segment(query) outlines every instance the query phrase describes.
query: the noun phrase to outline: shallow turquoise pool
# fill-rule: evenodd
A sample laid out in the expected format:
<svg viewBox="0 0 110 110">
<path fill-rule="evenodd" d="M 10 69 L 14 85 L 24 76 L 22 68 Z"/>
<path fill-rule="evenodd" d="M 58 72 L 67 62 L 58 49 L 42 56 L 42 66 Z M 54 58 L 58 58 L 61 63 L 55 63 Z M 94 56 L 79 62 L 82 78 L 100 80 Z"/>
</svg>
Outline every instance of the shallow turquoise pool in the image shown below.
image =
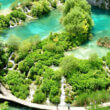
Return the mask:
<svg viewBox="0 0 110 110">
<path fill-rule="evenodd" d="M 42 39 L 48 36 L 50 32 L 57 32 L 61 30 L 63 28 L 62 25 L 61 25 L 59 20 L 60 20 L 62 14 L 61 13 L 59 10 L 52 10 L 54 11 L 50 12 L 50 14 L 39 19 L 31 21 L 31 22 L 26 23 L 22 26 L 17 26 L 17 27 L 5 30 L 1 36 L 6 39 L 13 35 L 17 36 L 21 38 L 21 40 L 27 39 L 29 37 L 36 35 L 36 34 L 40 36 L 41 40 Z"/>
<path fill-rule="evenodd" d="M 16 0 L 0 0 L 0 2 L 2 5 L 1 9 L 5 9 L 10 7 L 10 5 Z"/>
<path fill-rule="evenodd" d="M 80 47 L 80 48 L 70 52 L 68 53 L 73 53 L 76 57 L 81 58 L 87 58 L 91 55 L 90 54 L 96 53 L 101 57 L 105 55 L 106 55 L 106 53 L 110 51 L 110 49 L 109 49 L 102 47 L 98 47 L 96 43 L 97 39 L 101 38 L 99 37 L 103 37 L 105 36 L 110 37 L 110 11 L 106 11 L 101 9 L 95 8 L 93 8 L 92 11 L 92 17 L 94 21 L 94 27 L 92 31 L 93 35 L 94 35 L 93 39 Z"/>
</svg>

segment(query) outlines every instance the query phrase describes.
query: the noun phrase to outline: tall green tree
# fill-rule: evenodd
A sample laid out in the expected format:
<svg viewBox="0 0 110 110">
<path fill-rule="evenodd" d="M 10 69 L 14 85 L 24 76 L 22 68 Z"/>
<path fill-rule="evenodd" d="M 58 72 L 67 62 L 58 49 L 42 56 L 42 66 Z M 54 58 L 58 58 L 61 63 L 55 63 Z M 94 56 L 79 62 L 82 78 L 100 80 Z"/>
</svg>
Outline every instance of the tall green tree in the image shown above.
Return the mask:
<svg viewBox="0 0 110 110">
<path fill-rule="evenodd" d="M 91 8 L 89 4 L 88 5 L 87 1 L 83 0 L 66 0 L 63 11 L 62 23 L 64 26 L 66 31 L 79 41 L 81 43 L 82 43 L 88 39 L 90 35 L 89 35 L 92 28 L 93 24 L 91 16 Z"/>
</svg>

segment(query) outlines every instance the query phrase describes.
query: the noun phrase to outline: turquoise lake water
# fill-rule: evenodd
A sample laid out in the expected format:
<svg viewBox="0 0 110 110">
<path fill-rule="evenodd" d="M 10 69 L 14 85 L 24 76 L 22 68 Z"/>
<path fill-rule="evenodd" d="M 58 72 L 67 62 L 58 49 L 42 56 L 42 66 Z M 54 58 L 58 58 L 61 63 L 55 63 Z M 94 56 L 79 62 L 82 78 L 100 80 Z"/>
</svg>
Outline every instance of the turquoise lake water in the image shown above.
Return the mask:
<svg viewBox="0 0 110 110">
<path fill-rule="evenodd" d="M 10 5 L 16 0 L 0 0 L 0 2 L 2 5 L 1 9 L 5 9 L 10 7 Z"/>
<path fill-rule="evenodd" d="M 8 38 L 12 35 L 15 35 L 21 38 L 21 40 L 27 39 L 28 37 L 33 36 L 37 34 L 39 35 L 41 39 L 43 39 L 48 36 L 50 32 L 55 32 L 59 31 L 63 28 L 62 25 L 61 25 L 59 20 L 60 20 L 62 14 L 61 13 L 59 10 L 54 10 L 47 16 L 45 16 L 39 19 L 31 21 L 31 22 L 26 23 L 22 26 L 18 26 L 14 28 L 8 29 L 5 31 L 4 32 L 1 36 L 4 36 L 2 37 L 6 39 Z"/>
</svg>

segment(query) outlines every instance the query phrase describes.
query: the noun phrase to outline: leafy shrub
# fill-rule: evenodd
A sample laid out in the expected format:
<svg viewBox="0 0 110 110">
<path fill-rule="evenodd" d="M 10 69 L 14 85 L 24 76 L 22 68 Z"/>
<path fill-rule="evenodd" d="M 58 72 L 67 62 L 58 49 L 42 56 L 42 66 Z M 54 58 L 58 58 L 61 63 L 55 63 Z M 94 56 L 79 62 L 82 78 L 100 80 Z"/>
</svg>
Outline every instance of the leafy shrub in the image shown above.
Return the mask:
<svg viewBox="0 0 110 110">
<path fill-rule="evenodd" d="M 60 65 L 62 67 L 64 74 L 65 75 L 72 74 L 74 70 L 76 70 L 78 67 L 78 60 L 75 60 L 77 59 L 73 56 L 67 56 L 64 58 L 63 59 Z"/>
<path fill-rule="evenodd" d="M 97 54 L 92 54 L 89 59 L 89 63 L 90 63 L 92 68 L 99 69 L 103 68 L 102 67 L 102 63 L 103 65 L 102 61 L 103 60 L 99 58 Z"/>
<path fill-rule="evenodd" d="M 8 28 L 10 26 L 8 17 L 6 17 L 2 15 L 0 15 L 0 30 L 5 29 L 3 28 Z"/>
<path fill-rule="evenodd" d="M 50 101 L 54 104 L 58 105 L 60 102 L 60 96 L 55 96 L 51 95 L 53 96 L 50 95 Z"/>
<path fill-rule="evenodd" d="M 12 68 L 13 67 L 13 63 L 12 62 L 8 62 L 8 68 Z"/>
<path fill-rule="evenodd" d="M 31 12 L 32 16 L 38 17 L 42 17 L 41 16 L 50 12 L 49 4 L 46 0 L 44 1 L 40 1 L 36 3 L 38 4 L 35 4 L 32 8 Z"/>
<path fill-rule="evenodd" d="M 8 102 L 3 102 L 5 103 L 1 103 L 0 106 L 0 110 L 8 110 Z"/>
<path fill-rule="evenodd" d="M 57 2 L 59 1 L 55 0 L 53 0 L 50 2 L 52 7 L 55 8 L 57 7 Z"/>
<path fill-rule="evenodd" d="M 25 79 L 25 75 L 20 73 L 21 72 L 13 71 L 9 71 L 6 77 L 4 77 L 4 83 L 7 84 L 13 95 L 14 95 L 19 98 L 24 99 L 26 99 L 29 94 L 29 87 L 30 81 Z"/>
<path fill-rule="evenodd" d="M 33 103 L 34 102 L 35 103 L 39 103 L 39 104 L 43 103 L 46 99 L 46 95 L 41 91 L 39 90 L 38 89 L 34 95 Z"/>
<path fill-rule="evenodd" d="M 26 17 L 25 13 L 22 12 L 18 10 L 13 10 L 15 11 L 12 11 L 10 15 L 10 19 L 12 19 L 14 16 L 14 18 L 18 18 L 24 21 L 25 21 Z"/>
</svg>

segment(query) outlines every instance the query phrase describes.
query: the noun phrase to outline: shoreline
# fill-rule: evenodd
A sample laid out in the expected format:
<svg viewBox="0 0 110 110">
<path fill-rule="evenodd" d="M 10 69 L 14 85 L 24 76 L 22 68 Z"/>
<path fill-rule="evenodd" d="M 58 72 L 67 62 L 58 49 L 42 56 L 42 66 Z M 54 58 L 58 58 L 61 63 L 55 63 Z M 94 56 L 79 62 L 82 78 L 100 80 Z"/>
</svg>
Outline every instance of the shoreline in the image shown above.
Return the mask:
<svg viewBox="0 0 110 110">
<path fill-rule="evenodd" d="M 31 22 L 35 20 L 40 19 L 41 18 L 35 17 L 34 17 L 28 14 L 28 12 L 25 12 L 22 8 L 23 7 L 20 7 L 17 9 L 21 8 L 22 10 L 23 14 L 24 12 L 26 16 L 26 20 L 24 21 L 21 20 L 13 26 L 11 24 L 9 25 L 11 26 L 6 29 L 10 28 L 14 28 L 18 26 L 22 26 L 26 23 Z M 0 11 L 0 15 L 4 15 L 4 16 L 8 15 L 12 12 L 14 11 L 9 8 L 5 8 L 7 9 L 1 9 Z M 51 6 L 50 11 L 48 14 L 52 12 L 54 10 L 59 10 L 60 12 L 60 10 L 59 6 L 63 6 L 63 5 L 60 1 L 58 2 L 57 3 L 57 7 L 56 8 L 52 8 Z M 42 17 L 46 16 L 44 15 L 42 16 L 40 17 Z M 30 9 L 30 11 L 31 11 L 31 10 Z M 1 29 L 1 31 L 2 31 L 2 30 Z"/>
<path fill-rule="evenodd" d="M 5 16 L 11 13 L 13 11 L 9 8 L 5 9 L 1 9 L 0 11 L 0 15 L 4 15 Z"/>
</svg>

